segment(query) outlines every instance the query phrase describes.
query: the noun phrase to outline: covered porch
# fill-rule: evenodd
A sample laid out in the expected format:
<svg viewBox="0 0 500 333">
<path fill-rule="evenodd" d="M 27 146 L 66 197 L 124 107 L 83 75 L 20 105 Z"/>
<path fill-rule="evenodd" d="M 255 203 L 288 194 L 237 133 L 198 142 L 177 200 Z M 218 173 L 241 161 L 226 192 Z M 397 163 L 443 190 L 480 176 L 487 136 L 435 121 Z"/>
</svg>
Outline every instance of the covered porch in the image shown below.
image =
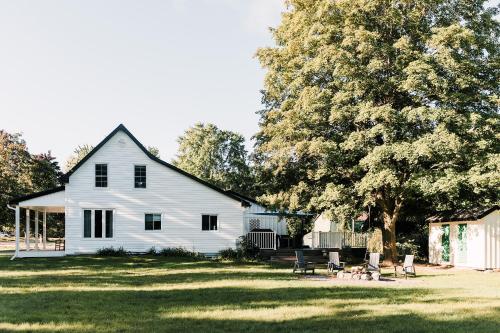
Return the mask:
<svg viewBox="0 0 500 333">
<path fill-rule="evenodd" d="M 64 187 L 60 187 L 48 191 L 40 192 L 12 200 L 10 204 L 14 206 L 15 212 L 15 253 L 12 259 L 16 258 L 37 257 L 58 257 L 65 256 L 64 229 L 58 237 L 52 237 L 52 241 L 48 241 L 47 233 L 48 229 L 47 223 L 50 219 L 54 223 L 55 220 L 49 218 L 51 214 L 65 214 L 65 196 Z"/>
</svg>

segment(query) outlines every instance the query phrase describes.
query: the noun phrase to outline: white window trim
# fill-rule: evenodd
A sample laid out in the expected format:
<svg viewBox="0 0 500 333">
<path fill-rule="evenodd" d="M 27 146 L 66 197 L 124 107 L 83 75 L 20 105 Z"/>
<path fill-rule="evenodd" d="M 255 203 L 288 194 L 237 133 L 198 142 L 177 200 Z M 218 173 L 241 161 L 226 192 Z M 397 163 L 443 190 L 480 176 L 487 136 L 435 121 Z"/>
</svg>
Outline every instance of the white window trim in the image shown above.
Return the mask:
<svg viewBox="0 0 500 333">
<path fill-rule="evenodd" d="M 134 164 L 133 167 L 133 174 L 132 185 L 134 190 L 146 190 L 148 187 L 148 168 L 147 164 Z M 146 169 L 146 186 L 144 187 L 136 187 L 135 184 L 135 167 L 137 167 L 138 166 L 144 166 Z"/>
<path fill-rule="evenodd" d="M 148 232 L 162 232 L 164 229 L 164 223 L 163 225 L 164 219 L 164 214 L 161 212 L 145 212 L 143 215 L 143 224 L 144 222 L 143 229 L 144 227 L 143 231 Z M 145 222 L 146 216 L 146 215 L 150 214 L 155 215 L 160 215 L 160 222 L 161 228 L 159 229 L 157 229 L 147 230 L 145 227 L 146 220 Z M 154 220 L 153 223 L 154 225 Z"/>
<path fill-rule="evenodd" d="M 203 228 L 202 224 L 200 230 L 203 232 L 219 232 L 220 230 L 220 223 L 219 214 L 217 213 L 202 213 L 200 216 L 202 221 L 204 215 L 213 216 L 217 216 L 217 229 L 215 230 L 210 229 L 206 230 L 201 229 Z"/>
<path fill-rule="evenodd" d="M 116 227 L 116 210 L 112 208 L 83 208 L 81 212 L 82 212 L 81 220 L 82 222 L 82 229 L 81 236 L 82 240 L 87 241 L 115 241 L 116 230 L 115 225 Z M 103 237 L 97 238 L 95 236 L 95 211 L 99 210 L 103 212 L 103 226 L 102 230 L 103 234 Z M 91 237 L 84 237 L 84 210 L 91 210 Z M 113 221 L 113 237 L 105 237 L 107 221 L 106 216 L 106 211 L 112 211 Z"/>
<path fill-rule="evenodd" d="M 94 162 L 93 177 L 93 183 L 94 189 L 101 190 L 108 189 L 110 184 L 109 166 L 108 163 L 100 162 L 96 162 L 95 164 Z M 96 171 L 96 166 L 99 165 L 106 165 L 107 173 L 107 186 L 105 187 L 100 187 L 96 186 L 96 176 L 97 178 Z"/>
</svg>

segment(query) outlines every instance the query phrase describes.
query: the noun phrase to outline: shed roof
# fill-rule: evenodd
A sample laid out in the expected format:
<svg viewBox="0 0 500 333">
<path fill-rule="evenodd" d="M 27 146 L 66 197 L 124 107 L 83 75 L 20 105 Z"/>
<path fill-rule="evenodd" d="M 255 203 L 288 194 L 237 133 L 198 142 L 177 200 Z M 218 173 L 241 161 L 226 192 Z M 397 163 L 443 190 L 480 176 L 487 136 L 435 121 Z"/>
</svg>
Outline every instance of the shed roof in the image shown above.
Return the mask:
<svg viewBox="0 0 500 333">
<path fill-rule="evenodd" d="M 472 221 L 480 219 L 499 209 L 499 205 L 495 205 L 492 207 L 478 207 L 470 209 L 466 209 L 451 211 L 447 211 L 439 213 L 433 216 L 428 218 L 427 221 L 431 223 L 434 222 L 462 221 Z"/>
</svg>

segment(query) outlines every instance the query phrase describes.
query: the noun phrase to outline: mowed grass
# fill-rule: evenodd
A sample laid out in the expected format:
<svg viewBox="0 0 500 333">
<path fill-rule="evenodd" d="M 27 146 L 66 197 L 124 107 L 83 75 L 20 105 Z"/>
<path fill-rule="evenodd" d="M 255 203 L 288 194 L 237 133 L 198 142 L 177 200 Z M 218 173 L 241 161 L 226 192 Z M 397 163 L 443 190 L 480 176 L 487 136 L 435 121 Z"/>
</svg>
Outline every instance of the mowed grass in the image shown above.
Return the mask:
<svg viewBox="0 0 500 333">
<path fill-rule="evenodd" d="M 485 273 L 468 270 L 424 270 L 417 278 L 407 282 L 369 283 L 361 280 L 342 286 L 334 280 L 318 281 L 291 274 L 291 269 L 260 264 L 238 264 L 144 256 L 117 258 L 75 257 L 9 260 L 8 256 L 0 256 L 0 331 L 52 332 L 57 331 L 84 332 L 254 332 L 500 332 L 500 273 Z"/>
</svg>

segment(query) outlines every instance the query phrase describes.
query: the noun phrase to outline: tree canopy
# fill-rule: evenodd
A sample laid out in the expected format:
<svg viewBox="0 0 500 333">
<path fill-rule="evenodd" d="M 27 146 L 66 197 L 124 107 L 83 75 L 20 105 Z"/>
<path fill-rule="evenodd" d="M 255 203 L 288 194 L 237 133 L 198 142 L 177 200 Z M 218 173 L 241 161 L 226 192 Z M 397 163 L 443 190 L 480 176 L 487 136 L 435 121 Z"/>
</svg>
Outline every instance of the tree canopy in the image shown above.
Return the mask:
<svg viewBox="0 0 500 333">
<path fill-rule="evenodd" d="M 0 129 L 0 226 L 12 226 L 14 222 L 14 213 L 7 208 L 8 201 L 14 197 L 22 196 L 34 192 L 41 191 L 53 188 L 59 185 L 59 178 L 61 174 L 60 168 L 57 162 L 50 152 L 39 154 L 30 154 L 27 147 L 26 142 L 22 139 L 22 135 L 18 133 L 11 134 Z"/>
<path fill-rule="evenodd" d="M 437 209 L 447 209 L 474 204 L 497 204 L 500 178 L 499 131 L 499 23 L 494 19 L 498 9 L 486 8 L 484 0 L 432 0 L 410 1 L 372 0 L 289 0 L 289 11 L 283 14 L 281 24 L 272 32 L 277 46 L 259 49 L 257 55 L 266 72 L 263 100 L 266 106 L 260 113 L 260 129 L 256 136 L 256 155 L 269 182 L 269 192 L 261 199 L 277 207 L 294 210 L 325 211 L 345 222 L 370 205 L 381 211 L 385 260 L 394 260 L 396 256 L 395 231 L 401 209 L 413 200 L 427 200 Z"/>
<path fill-rule="evenodd" d="M 245 140 L 242 135 L 231 131 L 223 130 L 212 124 L 197 123 L 186 131 L 178 140 L 179 145 L 177 157 L 171 162 L 176 166 L 200 178 L 216 185 L 222 188 L 234 190 L 246 194 L 251 194 L 251 172 L 248 163 L 248 155 L 244 145 Z"/>
<path fill-rule="evenodd" d="M 66 162 L 65 166 L 65 170 L 66 172 L 70 170 L 77 164 L 89 153 L 95 148 L 93 146 L 88 144 L 83 144 L 85 145 L 80 145 L 74 149 L 73 153 L 74 154 L 70 156 Z"/>
</svg>

